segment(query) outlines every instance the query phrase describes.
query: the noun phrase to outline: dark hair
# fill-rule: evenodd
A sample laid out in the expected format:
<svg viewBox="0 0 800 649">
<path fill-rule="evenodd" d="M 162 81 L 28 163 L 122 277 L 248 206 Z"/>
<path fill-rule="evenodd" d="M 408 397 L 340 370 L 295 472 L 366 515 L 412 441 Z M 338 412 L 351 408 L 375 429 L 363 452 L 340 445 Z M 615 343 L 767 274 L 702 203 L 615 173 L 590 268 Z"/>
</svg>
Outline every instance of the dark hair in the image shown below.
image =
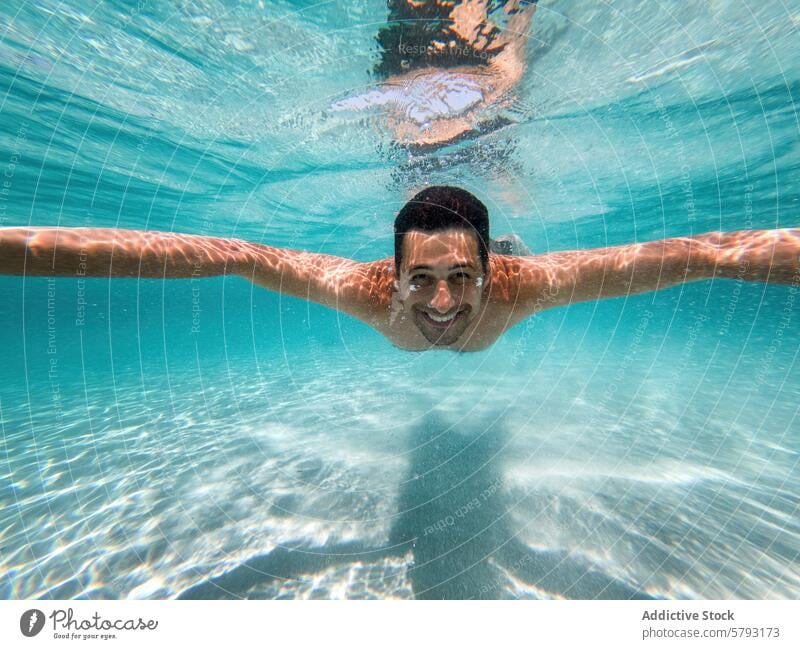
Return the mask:
<svg viewBox="0 0 800 649">
<path fill-rule="evenodd" d="M 405 234 L 412 230 L 432 232 L 455 228 L 462 228 L 474 232 L 477 239 L 479 253 L 484 270 L 488 268 L 489 221 L 487 208 L 477 197 L 463 189 L 446 186 L 432 186 L 421 191 L 405 204 L 396 217 L 394 226 L 395 234 L 395 261 L 396 273 L 399 274 L 402 258 L 402 247 Z"/>
</svg>

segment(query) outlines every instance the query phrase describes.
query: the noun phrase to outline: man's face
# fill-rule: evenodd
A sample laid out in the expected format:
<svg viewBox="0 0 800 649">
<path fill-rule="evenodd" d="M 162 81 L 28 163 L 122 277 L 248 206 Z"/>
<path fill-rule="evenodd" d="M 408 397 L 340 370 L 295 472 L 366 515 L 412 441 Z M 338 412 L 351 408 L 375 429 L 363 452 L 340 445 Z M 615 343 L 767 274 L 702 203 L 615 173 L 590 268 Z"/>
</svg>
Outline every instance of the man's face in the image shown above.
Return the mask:
<svg viewBox="0 0 800 649">
<path fill-rule="evenodd" d="M 449 229 L 438 232 L 409 231 L 404 237 L 402 265 L 399 278 L 399 297 L 406 312 L 410 314 L 415 324 L 428 341 L 438 346 L 446 346 L 456 342 L 479 312 L 485 279 L 475 234 L 463 229 Z"/>
</svg>

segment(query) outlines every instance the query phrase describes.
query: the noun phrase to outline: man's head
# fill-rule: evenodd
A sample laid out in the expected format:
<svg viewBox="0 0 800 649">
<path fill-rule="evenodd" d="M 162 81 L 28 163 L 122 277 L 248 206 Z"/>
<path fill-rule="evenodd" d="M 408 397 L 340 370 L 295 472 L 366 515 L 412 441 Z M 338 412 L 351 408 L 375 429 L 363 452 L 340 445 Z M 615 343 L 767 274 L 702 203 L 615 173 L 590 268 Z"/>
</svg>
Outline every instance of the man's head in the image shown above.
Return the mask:
<svg viewBox="0 0 800 649">
<path fill-rule="evenodd" d="M 452 229 L 462 229 L 473 233 L 477 240 L 479 256 L 484 270 L 488 268 L 489 223 L 487 207 L 476 197 L 464 189 L 447 186 L 432 186 L 417 193 L 400 211 L 395 220 L 395 262 L 398 269 L 402 267 L 405 234 L 412 230 L 429 233 Z"/>
<path fill-rule="evenodd" d="M 442 346 L 450 345 L 460 337 L 478 314 L 483 294 L 483 288 L 488 279 L 489 261 L 488 257 L 489 225 L 487 208 L 474 196 L 461 188 L 434 186 L 419 192 L 400 211 L 395 221 L 395 262 L 398 281 L 399 297 L 406 310 L 410 311 L 416 325 L 429 342 Z"/>
</svg>

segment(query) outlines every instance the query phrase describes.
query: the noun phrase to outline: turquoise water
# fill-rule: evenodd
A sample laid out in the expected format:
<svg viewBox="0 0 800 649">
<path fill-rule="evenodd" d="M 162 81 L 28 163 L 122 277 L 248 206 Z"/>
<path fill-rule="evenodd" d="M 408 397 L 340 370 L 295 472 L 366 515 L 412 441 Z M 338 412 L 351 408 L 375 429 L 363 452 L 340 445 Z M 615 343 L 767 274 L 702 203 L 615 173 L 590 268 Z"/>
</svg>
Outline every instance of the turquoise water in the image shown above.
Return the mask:
<svg viewBox="0 0 800 649">
<path fill-rule="evenodd" d="M 186 281 L 2 278 L 0 392 L 0 596 L 7 598 L 334 597 L 549 597 L 786 598 L 800 595 L 800 447 L 797 295 L 788 287 L 725 281 L 703 282 L 649 294 L 547 311 L 519 325 L 485 353 L 402 353 L 361 323 L 321 307 L 267 292 L 235 278 Z M 709 231 L 798 226 L 800 202 L 800 35 L 800 13 L 781 1 L 579 3 L 542 0 L 530 35 L 528 72 L 504 129 L 420 155 L 394 145 L 380 113 L 332 113 L 327 107 L 374 84 L 375 34 L 386 18 L 385 4 L 373 0 L 343 3 L 63 2 L 4 2 L 0 21 L 0 225 L 104 226 L 228 236 L 369 260 L 391 255 L 393 215 L 422 183 L 457 184 L 474 192 L 489 206 L 494 235 L 515 231 L 537 252 L 620 244 Z"/>
</svg>

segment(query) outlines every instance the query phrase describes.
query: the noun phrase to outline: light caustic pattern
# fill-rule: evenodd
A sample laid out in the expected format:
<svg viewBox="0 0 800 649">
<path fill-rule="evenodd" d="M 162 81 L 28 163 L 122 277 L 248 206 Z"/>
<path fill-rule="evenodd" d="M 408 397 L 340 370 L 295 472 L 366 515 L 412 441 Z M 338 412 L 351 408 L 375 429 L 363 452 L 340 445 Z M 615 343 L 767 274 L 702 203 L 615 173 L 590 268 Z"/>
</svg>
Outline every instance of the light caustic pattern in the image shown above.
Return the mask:
<svg viewBox="0 0 800 649">
<path fill-rule="evenodd" d="M 74 598 L 271 597 L 515 598 L 583 597 L 796 598 L 800 590 L 799 287 L 794 271 L 759 284 L 732 251 L 727 277 L 542 311 L 478 354 L 410 353 L 396 349 L 358 320 L 302 299 L 312 279 L 326 281 L 325 254 L 364 262 L 392 258 L 392 216 L 423 183 L 458 185 L 472 191 L 489 206 L 493 235 L 517 233 L 554 276 L 565 271 L 558 252 L 721 232 L 799 227 L 798 27 L 800 16 L 785 2 L 541 2 L 523 30 L 501 3 L 463 3 L 446 69 L 416 75 L 401 63 L 429 53 L 406 40 L 392 80 L 385 1 L 326 3 L 299 11 L 287 2 L 223 8 L 214 2 L 114 4 L 18 1 L 0 8 L 0 226 L 16 228 L 22 244 L 45 235 L 38 227 L 100 228 L 85 242 L 79 230 L 59 232 L 76 245 L 66 278 L 34 277 L 59 258 L 28 256 L 25 277 L 0 277 L 0 434 L 0 597 Z M 270 246 L 293 248 L 306 274 L 296 287 L 248 284 L 255 243 L 275 263 Z M 105 227 L 132 229 L 130 249 L 151 251 L 163 263 L 151 266 L 139 255 L 109 280 L 114 256 L 81 255 L 81 244 L 103 248 Z M 730 235 L 731 249 L 769 255 L 778 234 Z M 496 30 L 476 31 L 472 12 L 486 5 Z M 166 232 L 174 255 L 165 268 L 155 231 Z M 483 51 L 499 65 L 520 65 L 485 74 Z M 506 33 L 506 60 L 490 47 Z M 11 253 L 0 260 L 3 273 L 14 273 Z M 455 71 L 458 56 L 467 56 L 470 70 Z M 159 282 L 167 269 L 185 279 Z"/>
</svg>

